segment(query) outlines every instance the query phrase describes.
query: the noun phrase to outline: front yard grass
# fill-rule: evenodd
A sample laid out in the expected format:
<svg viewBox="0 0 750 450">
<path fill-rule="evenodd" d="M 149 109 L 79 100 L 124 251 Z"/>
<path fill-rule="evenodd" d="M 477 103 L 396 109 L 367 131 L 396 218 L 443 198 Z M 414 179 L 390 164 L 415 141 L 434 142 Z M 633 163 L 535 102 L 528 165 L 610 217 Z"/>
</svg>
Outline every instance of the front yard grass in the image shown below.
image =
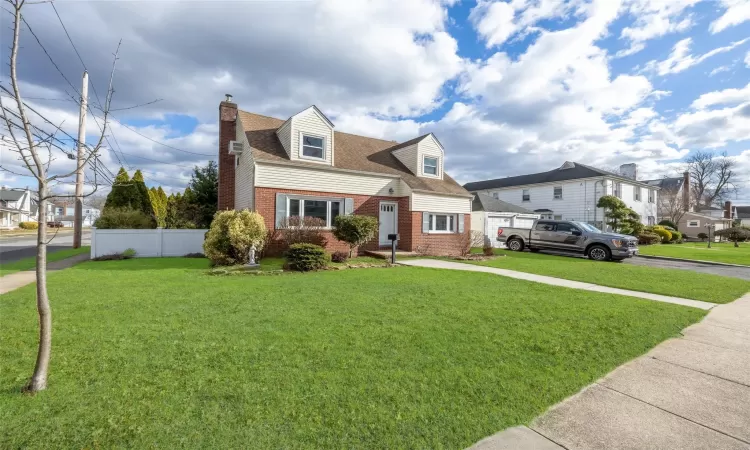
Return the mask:
<svg viewBox="0 0 750 450">
<path fill-rule="evenodd" d="M 33 270 L 36 266 L 36 257 L 28 257 L 17 261 L 8 263 L 2 262 L 0 264 L 0 277 L 13 273 L 26 270 Z M 47 253 L 47 263 L 57 261 L 81 254 L 90 252 L 90 246 L 83 246 L 77 249 L 69 248 Z"/>
<path fill-rule="evenodd" d="M 660 245 L 640 246 L 639 251 L 644 255 L 663 256 L 677 258 L 737 264 L 750 266 L 750 242 L 739 243 L 739 247 L 735 248 L 733 244 L 724 242 L 718 243 L 711 243 L 711 249 L 707 248 L 707 243 L 691 242 L 689 243 Z"/>
<path fill-rule="evenodd" d="M 665 269 L 611 262 L 598 262 L 577 257 L 552 255 L 540 253 L 518 252 L 496 249 L 495 254 L 502 257 L 485 261 L 458 261 L 468 263 L 543 275 L 636 291 L 652 293 L 716 303 L 727 303 L 735 300 L 750 291 L 750 281 L 677 269 Z"/>
<path fill-rule="evenodd" d="M 704 317 L 702 310 L 633 298 L 561 288 L 486 274 L 404 267 L 334 271 L 266 277 L 211 277 L 206 259 L 157 258 L 85 263 L 50 275 L 49 287 L 54 317 L 54 340 L 49 389 L 32 397 L 18 393 L 33 368 L 36 352 L 37 326 L 32 285 L 0 297 L 0 448 L 140 448 L 144 447 L 239 448 L 463 448 L 506 427 L 526 423 L 552 405 Z"/>
</svg>

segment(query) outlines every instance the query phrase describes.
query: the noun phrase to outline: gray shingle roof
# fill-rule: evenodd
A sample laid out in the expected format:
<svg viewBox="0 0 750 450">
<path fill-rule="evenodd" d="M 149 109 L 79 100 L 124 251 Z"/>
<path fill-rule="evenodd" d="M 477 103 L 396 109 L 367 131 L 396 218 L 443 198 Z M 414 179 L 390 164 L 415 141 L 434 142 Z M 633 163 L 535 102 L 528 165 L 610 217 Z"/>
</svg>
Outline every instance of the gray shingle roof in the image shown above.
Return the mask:
<svg viewBox="0 0 750 450">
<path fill-rule="evenodd" d="M 586 178 L 603 177 L 609 177 L 628 181 L 634 183 L 644 185 L 646 183 L 628 179 L 623 176 L 575 162 L 566 161 L 563 165 L 553 170 L 544 172 L 503 178 L 466 183 L 464 186 L 468 191 L 473 192 L 481 190 L 501 188 L 563 181 Z"/>
<path fill-rule="evenodd" d="M 737 206 L 735 207 L 737 215 L 737 218 L 741 219 L 745 219 L 750 218 L 750 206 Z"/>
<path fill-rule="evenodd" d="M 486 194 L 479 193 L 475 195 L 472 205 L 472 211 L 501 212 L 508 212 L 524 214 L 533 214 L 533 212 L 529 210 L 507 202 L 495 198 Z"/>
<path fill-rule="evenodd" d="M 26 192 L 22 190 L 0 189 L 0 200 L 5 201 L 17 201 L 23 197 Z"/>
<path fill-rule="evenodd" d="M 649 185 L 657 187 L 666 190 L 679 190 L 682 186 L 684 179 L 681 177 L 671 177 L 667 178 L 663 178 L 654 180 L 648 180 L 643 182 Z"/>
</svg>

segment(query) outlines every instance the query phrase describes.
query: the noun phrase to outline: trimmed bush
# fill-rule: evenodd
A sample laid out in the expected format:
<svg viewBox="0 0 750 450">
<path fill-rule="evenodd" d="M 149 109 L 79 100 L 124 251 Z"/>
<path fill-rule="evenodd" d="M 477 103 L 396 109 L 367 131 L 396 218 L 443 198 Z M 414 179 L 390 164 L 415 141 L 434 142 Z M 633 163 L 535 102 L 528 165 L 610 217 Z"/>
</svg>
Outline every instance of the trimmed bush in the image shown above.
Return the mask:
<svg viewBox="0 0 750 450">
<path fill-rule="evenodd" d="M 331 254 L 331 258 L 332 262 L 341 263 L 346 263 L 349 258 L 349 253 L 344 251 L 337 251 Z"/>
<path fill-rule="evenodd" d="M 642 232 L 637 236 L 639 245 L 653 245 L 658 243 L 661 241 L 661 237 L 657 234 L 652 232 Z"/>
<path fill-rule="evenodd" d="M 314 244 L 301 243 L 291 245 L 286 254 L 287 267 L 292 270 L 303 271 L 309 271 L 325 269 L 331 261 L 331 255 L 326 252 L 324 248 Z"/>
<path fill-rule="evenodd" d="M 491 246 L 484 246 L 483 249 L 483 255 L 488 256 L 494 256 L 494 248 Z"/>
<path fill-rule="evenodd" d="M 18 224 L 19 228 L 24 229 L 33 230 L 38 229 L 38 222 L 32 222 L 28 221 L 30 222 L 21 222 Z"/>
<path fill-rule="evenodd" d="M 93 259 L 95 261 L 109 261 L 124 260 L 131 259 L 135 257 L 137 253 L 133 248 L 129 248 L 121 253 L 117 253 L 102 255 Z"/>
<path fill-rule="evenodd" d="M 217 212 L 206 235 L 203 247 L 206 257 L 210 259 L 214 265 L 225 265 L 246 264 L 249 260 L 250 249 L 255 246 L 256 250 L 264 246 L 267 232 L 263 218 L 260 214 L 246 210 L 239 211 L 233 210 Z"/>
<path fill-rule="evenodd" d="M 706 241 L 704 240 L 708 239 L 708 235 L 705 233 L 702 232 L 697 234 L 697 237 L 703 241 Z"/>
<path fill-rule="evenodd" d="M 672 239 L 672 232 L 666 229 L 662 226 L 653 226 L 652 228 L 652 232 L 660 236 L 661 238 L 661 242 L 663 243 L 667 243 L 671 241 Z"/>
<path fill-rule="evenodd" d="M 674 230 L 676 231 L 670 231 L 672 234 L 671 242 L 681 242 L 683 237 L 681 232 Z"/>
<path fill-rule="evenodd" d="M 378 219 L 372 216 L 358 215 L 342 215 L 335 217 L 334 224 L 333 235 L 339 240 L 345 242 L 349 245 L 349 257 L 352 257 L 354 248 L 359 246 L 367 242 L 373 238 L 379 227 Z"/>
<path fill-rule="evenodd" d="M 670 220 L 668 219 L 664 219 L 659 222 L 658 225 L 666 227 L 670 227 L 672 229 L 676 230 L 677 228 L 676 224 Z"/>
<path fill-rule="evenodd" d="M 300 243 L 307 243 L 325 247 L 326 241 L 323 231 L 326 226 L 325 221 L 314 217 L 305 217 L 294 216 L 282 219 L 279 229 L 281 239 L 286 249 L 292 245 Z"/>
<path fill-rule="evenodd" d="M 152 218 L 146 215 L 142 211 L 129 208 L 108 208 L 103 211 L 101 216 L 95 221 L 94 226 L 100 229 L 149 229 L 154 228 L 154 222 Z"/>
</svg>

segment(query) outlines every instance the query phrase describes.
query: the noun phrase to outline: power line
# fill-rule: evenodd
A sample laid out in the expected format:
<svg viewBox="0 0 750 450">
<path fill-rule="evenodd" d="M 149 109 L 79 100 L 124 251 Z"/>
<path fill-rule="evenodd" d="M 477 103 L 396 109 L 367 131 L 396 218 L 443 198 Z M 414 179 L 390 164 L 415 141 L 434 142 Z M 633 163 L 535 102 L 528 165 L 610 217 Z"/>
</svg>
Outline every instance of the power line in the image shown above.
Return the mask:
<svg viewBox="0 0 750 450">
<path fill-rule="evenodd" d="M 111 115 L 110 116 L 121 125 L 126 128 L 138 135 L 150 141 L 168 148 L 182 152 L 202 156 L 208 156 L 213 157 L 217 155 L 213 154 L 208 154 L 193 152 L 185 150 L 163 143 L 143 134 L 123 123 L 123 122 Z"/>
</svg>

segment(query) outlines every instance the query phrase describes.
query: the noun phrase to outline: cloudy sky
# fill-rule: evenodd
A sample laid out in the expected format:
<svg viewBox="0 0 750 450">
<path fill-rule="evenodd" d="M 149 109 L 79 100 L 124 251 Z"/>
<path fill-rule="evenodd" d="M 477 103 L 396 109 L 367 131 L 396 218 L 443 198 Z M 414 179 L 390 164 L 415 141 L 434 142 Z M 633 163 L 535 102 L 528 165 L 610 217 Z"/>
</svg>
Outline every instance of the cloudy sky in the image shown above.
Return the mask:
<svg viewBox="0 0 750 450">
<path fill-rule="evenodd" d="M 115 173 L 120 165 L 143 170 L 148 184 L 182 190 L 193 165 L 204 163 L 218 152 L 218 105 L 225 93 L 231 93 L 241 109 L 284 118 L 314 103 L 324 111 L 338 130 L 402 141 L 426 132 L 434 132 L 446 147 L 447 171 L 462 182 L 549 170 L 568 159 L 607 168 L 634 161 L 645 178 L 678 173 L 681 159 L 699 149 L 726 151 L 737 158 L 750 184 L 750 0 L 523 0 L 501 1 L 438 0 L 318 1 L 55 1 L 55 6 L 88 70 L 95 90 L 103 99 L 114 50 L 122 39 L 115 80 L 112 129 L 101 162 Z M 77 122 L 76 90 L 63 78 L 24 26 L 19 72 L 27 102 L 74 136 Z M 83 67 L 50 3 L 26 6 L 25 19 L 67 79 L 78 89 Z M 11 15 L 1 10 L 2 82 L 7 84 Z M 0 183 L 13 186 L 33 185 L 32 179 L 0 173 Z M 96 137 L 97 125 L 89 115 L 89 143 Z M 2 150 L 3 166 L 13 166 L 14 156 Z M 739 203 L 750 203 L 750 186 L 740 193 Z M 52 165 L 62 171 L 70 162 L 58 157 Z M 127 108 L 159 99 L 156 103 L 132 109 Z"/>
</svg>

